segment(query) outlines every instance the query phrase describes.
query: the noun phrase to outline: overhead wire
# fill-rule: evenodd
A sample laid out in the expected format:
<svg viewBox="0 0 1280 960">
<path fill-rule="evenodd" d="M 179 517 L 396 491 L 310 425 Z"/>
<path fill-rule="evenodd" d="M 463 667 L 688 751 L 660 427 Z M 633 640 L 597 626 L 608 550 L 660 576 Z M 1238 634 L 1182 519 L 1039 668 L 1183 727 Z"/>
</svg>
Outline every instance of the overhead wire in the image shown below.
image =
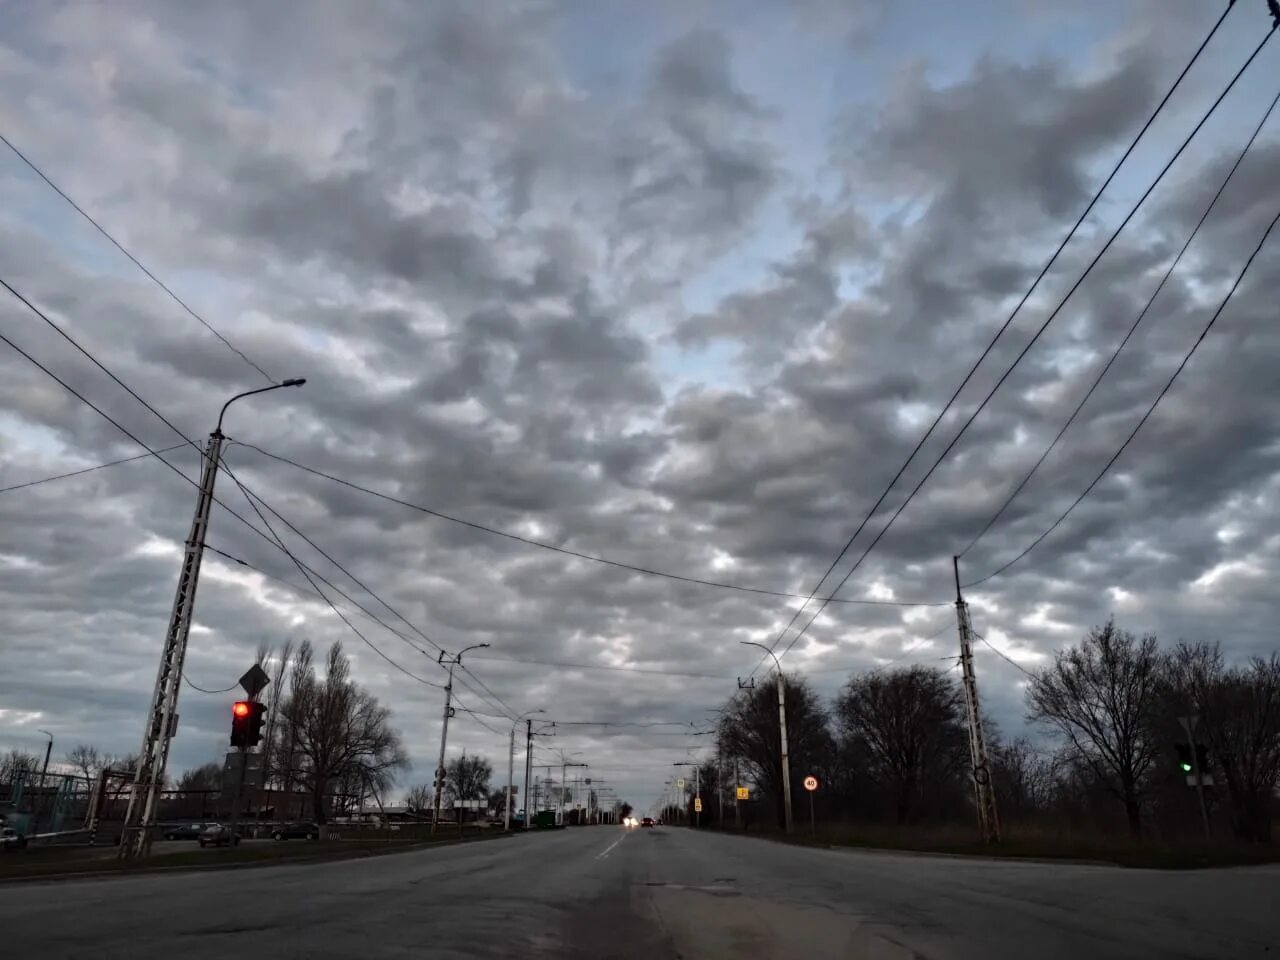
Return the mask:
<svg viewBox="0 0 1280 960">
<path fill-rule="evenodd" d="M 232 439 L 231 443 L 245 447 L 273 460 L 292 466 L 300 470 L 373 497 L 405 507 L 424 514 L 498 537 L 563 555 L 644 575 L 702 586 L 781 598 L 802 599 L 807 595 L 730 583 L 668 572 L 578 551 L 468 520 L 370 488 L 270 451 L 252 443 Z M 902 601 L 862 598 L 830 598 L 831 602 L 874 606 L 923 607 L 948 605 L 948 601 Z"/>
<path fill-rule="evenodd" d="M 975 631 L 970 632 L 979 639 L 982 643 L 1008 663 L 1024 674 L 1033 681 L 1038 679 L 1035 674 L 1027 669 L 990 643 L 985 637 Z"/>
<path fill-rule="evenodd" d="M 182 470 L 164 458 L 158 450 L 152 448 L 116 419 L 6 335 L 0 331 L 0 340 L 55 381 L 74 397 L 104 418 L 126 436 L 196 489 L 200 489 L 200 484 L 186 475 Z M 0 277 L 0 284 L 33 313 L 52 326 L 105 373 L 119 384 L 201 454 L 202 459 L 208 455 L 172 423 L 138 395 L 55 324 L 34 304 Z M 247 519 L 215 496 L 213 500 L 231 515 L 263 538 L 277 546 L 270 536 L 255 526 Z M 427 685 L 440 686 L 415 675 L 390 659 L 368 640 L 363 638 L 379 655 L 393 663 L 402 672 Z"/>
<path fill-rule="evenodd" d="M 221 694 L 229 692 L 237 688 L 239 684 L 233 684 L 227 688 L 215 689 L 207 689 L 194 683 L 183 672 L 182 679 L 188 686 L 197 691 L 206 694 Z"/>
<path fill-rule="evenodd" d="M 156 455 L 150 452 L 97 464 L 86 468 L 16 484 L 0 488 L 0 493 L 5 493 L 82 475 L 107 468 L 149 458 Z M 166 453 L 186 447 L 186 442 L 159 449 L 156 453 Z"/>
<path fill-rule="evenodd" d="M 1270 103 L 1202 214 L 1128 330 L 1060 429 L 1032 467 L 1010 493 L 999 508 L 966 547 L 956 555 L 961 559 L 980 541 L 1011 505 L 1039 469 L 1073 423 L 1112 367 L 1148 313 L 1243 162 L 1280 100 L 1279 91 Z"/>
<path fill-rule="evenodd" d="M 1012 323 L 1100 199 L 1119 171 L 1157 118 L 1224 22 L 1234 4 L 1229 4 L 1214 24 L 1089 202 L 1041 270 L 954 391 L 817 583 L 804 603 L 800 605 L 769 647 L 770 652 L 776 649 L 847 553 L 956 401 L 960 394 Z M 751 671 L 752 676 L 767 659 L 767 655 L 761 657 Z M 840 591 L 838 587 L 829 594 L 833 596 Z M 952 445 L 960 438 L 958 433 Z"/>
<path fill-rule="evenodd" d="M 32 171 L 51 188 L 120 252 L 188 314 L 202 325 L 229 349 L 271 383 L 278 382 L 259 365 L 233 344 L 161 280 L 57 184 L 4 134 L 0 131 L 0 141 Z"/>
<path fill-rule="evenodd" d="M 972 424 L 1081 285 L 1194 138 L 1203 127 L 1276 32 L 1274 25 L 1235 74 L 1117 227 L 1102 247 L 1089 262 L 1085 269 L 971 414 L 848 571 L 832 593 L 838 592 L 876 546 L 919 491 L 950 453 Z M 797 633 L 779 656 L 784 657 L 804 635 L 825 609 L 825 602 L 802 629 Z"/>
<path fill-rule="evenodd" d="M 1057 528 L 1092 491 L 1124 452 L 1150 417 L 1214 326 L 1280 219 L 1280 212 L 1276 213 L 1229 290 L 1175 370 L 1124 441 L 1095 477 L 1058 518 L 1015 557 L 986 575 L 963 585 L 967 588 L 982 584 L 1002 574 L 1025 557 Z"/>
</svg>

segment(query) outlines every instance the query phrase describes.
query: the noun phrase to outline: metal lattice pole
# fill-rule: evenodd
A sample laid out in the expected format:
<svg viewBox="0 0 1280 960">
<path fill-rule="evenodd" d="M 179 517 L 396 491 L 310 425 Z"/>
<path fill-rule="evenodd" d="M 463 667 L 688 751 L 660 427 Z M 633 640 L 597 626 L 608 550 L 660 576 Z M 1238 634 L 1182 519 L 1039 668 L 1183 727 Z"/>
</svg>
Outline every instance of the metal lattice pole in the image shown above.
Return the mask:
<svg viewBox="0 0 1280 960">
<path fill-rule="evenodd" d="M 953 558 L 956 588 L 956 606 L 960 644 L 960 660 L 963 687 L 967 710 L 972 773 L 979 823 L 985 843 L 999 842 L 1000 829 L 993 785 L 991 780 L 990 763 L 983 729 L 973 664 L 972 645 L 972 633 L 967 605 L 961 596 L 958 568 L 958 558 Z"/>
<path fill-rule="evenodd" d="M 175 731 L 180 683 L 211 507 L 223 435 L 216 429 L 210 437 L 204 459 L 202 475 L 192 526 L 187 540 L 167 633 L 149 709 L 119 852 L 121 859 L 133 859 L 145 856 L 148 852 L 166 767 L 170 742 Z"/>
</svg>

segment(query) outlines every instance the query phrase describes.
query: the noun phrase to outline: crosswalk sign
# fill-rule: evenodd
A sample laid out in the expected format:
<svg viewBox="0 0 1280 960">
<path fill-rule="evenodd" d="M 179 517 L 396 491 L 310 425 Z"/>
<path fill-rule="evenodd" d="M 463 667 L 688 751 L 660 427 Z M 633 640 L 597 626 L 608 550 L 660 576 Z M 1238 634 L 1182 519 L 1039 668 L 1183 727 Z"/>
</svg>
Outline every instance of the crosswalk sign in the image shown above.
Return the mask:
<svg viewBox="0 0 1280 960">
<path fill-rule="evenodd" d="M 749 799 L 749 788 L 744 786 L 738 786 L 736 789 L 736 798 L 741 801 Z"/>
</svg>

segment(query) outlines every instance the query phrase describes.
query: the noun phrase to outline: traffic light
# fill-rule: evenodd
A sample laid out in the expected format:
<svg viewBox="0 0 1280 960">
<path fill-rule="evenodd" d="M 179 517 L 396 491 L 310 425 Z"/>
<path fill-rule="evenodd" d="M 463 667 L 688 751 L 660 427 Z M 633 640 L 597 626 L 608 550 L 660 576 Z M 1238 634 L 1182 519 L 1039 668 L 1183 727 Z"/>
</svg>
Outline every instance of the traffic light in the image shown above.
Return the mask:
<svg viewBox="0 0 1280 960">
<path fill-rule="evenodd" d="M 1193 771 L 1193 764 L 1190 744 L 1186 743 L 1177 743 L 1176 747 L 1178 755 L 1179 769 L 1186 774 L 1191 774 Z"/>
<path fill-rule="evenodd" d="M 242 749 L 255 746 L 260 742 L 266 709 L 264 703 L 253 701 L 236 701 L 232 706 L 233 723 L 230 741 L 231 745 Z"/>
<path fill-rule="evenodd" d="M 1193 774 L 1197 766 L 1202 775 L 1206 775 L 1211 771 L 1209 754 L 1206 745 L 1198 742 L 1194 746 L 1196 751 L 1194 761 L 1191 753 L 1192 745 L 1188 743 L 1178 743 L 1176 746 L 1180 771 L 1186 774 Z"/>
</svg>

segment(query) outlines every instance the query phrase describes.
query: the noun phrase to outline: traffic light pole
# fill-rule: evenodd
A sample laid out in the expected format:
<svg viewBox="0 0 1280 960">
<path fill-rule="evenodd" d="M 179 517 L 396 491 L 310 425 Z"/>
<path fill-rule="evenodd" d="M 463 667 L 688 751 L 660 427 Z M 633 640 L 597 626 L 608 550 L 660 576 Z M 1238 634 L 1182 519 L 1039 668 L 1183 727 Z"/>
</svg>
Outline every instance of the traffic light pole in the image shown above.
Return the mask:
<svg viewBox="0 0 1280 960">
<path fill-rule="evenodd" d="M 239 772 L 234 793 L 231 821 L 232 844 L 235 845 L 235 838 L 239 835 L 238 830 L 240 815 L 240 805 L 246 778 L 247 758 L 247 748 L 242 745 L 239 749 Z"/>
</svg>

